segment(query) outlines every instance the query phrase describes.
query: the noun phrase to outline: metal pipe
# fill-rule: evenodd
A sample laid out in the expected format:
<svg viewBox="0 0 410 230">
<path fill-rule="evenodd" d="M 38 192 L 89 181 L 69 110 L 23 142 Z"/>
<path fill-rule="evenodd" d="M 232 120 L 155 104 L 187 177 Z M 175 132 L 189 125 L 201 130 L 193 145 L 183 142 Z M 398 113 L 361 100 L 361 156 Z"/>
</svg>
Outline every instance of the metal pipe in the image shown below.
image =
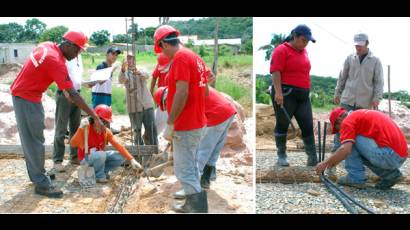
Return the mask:
<svg viewBox="0 0 410 230">
<path fill-rule="evenodd" d="M 324 122 L 323 138 L 323 142 L 322 153 L 321 152 L 322 157 L 321 161 L 324 161 L 325 157 L 326 147 L 325 149 L 326 145 L 326 141 L 327 129 L 327 122 Z"/>
<path fill-rule="evenodd" d="M 319 120 L 318 122 L 318 160 L 320 163 L 322 158 L 321 157 L 321 124 Z"/>
</svg>

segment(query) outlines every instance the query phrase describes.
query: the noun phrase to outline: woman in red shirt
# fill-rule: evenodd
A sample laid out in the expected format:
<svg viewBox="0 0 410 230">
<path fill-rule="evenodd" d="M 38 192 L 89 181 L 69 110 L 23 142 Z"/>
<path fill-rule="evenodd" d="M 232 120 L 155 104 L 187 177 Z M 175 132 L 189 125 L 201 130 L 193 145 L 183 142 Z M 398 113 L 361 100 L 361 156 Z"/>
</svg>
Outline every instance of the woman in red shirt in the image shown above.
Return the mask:
<svg viewBox="0 0 410 230">
<path fill-rule="evenodd" d="M 272 101 L 276 116 L 276 126 L 274 132 L 278 156 L 278 165 L 283 166 L 288 166 L 286 151 L 286 141 L 287 133 L 290 122 L 287 117 L 285 111 L 289 114 L 290 119 L 294 116 L 301 130 L 305 148 L 308 157 L 307 166 L 316 166 L 317 160 L 313 129 L 312 109 L 309 97 L 310 81 L 310 73 L 311 65 L 305 47 L 308 45 L 309 41 L 316 42 L 312 35 L 311 30 L 305 25 L 299 25 L 292 30 L 287 42 L 284 43 L 275 48 L 271 58 L 270 72 L 272 75 L 273 87 L 271 93 Z"/>
</svg>

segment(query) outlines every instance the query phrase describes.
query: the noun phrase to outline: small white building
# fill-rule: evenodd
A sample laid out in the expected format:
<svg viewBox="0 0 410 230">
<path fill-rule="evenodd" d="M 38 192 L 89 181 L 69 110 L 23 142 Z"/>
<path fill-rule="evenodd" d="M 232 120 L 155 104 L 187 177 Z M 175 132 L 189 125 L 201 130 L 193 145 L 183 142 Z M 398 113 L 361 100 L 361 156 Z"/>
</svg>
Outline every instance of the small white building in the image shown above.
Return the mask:
<svg viewBox="0 0 410 230">
<path fill-rule="evenodd" d="M 0 64 L 4 64 L 17 63 L 24 64 L 25 61 L 30 54 L 33 49 L 35 48 L 36 44 L 32 43 L 0 43 Z"/>
</svg>

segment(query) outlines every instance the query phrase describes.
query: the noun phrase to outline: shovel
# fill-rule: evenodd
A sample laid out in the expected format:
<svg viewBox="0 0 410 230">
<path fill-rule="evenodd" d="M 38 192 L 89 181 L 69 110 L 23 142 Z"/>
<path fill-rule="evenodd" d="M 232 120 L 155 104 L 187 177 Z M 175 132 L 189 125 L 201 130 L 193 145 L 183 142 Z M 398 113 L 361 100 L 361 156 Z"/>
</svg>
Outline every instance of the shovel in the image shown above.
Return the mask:
<svg viewBox="0 0 410 230">
<path fill-rule="evenodd" d="M 153 177 L 157 178 L 161 176 L 165 168 L 173 165 L 173 160 L 172 153 L 168 151 L 171 146 L 171 143 L 168 143 L 168 144 L 164 151 L 164 155 L 167 157 L 167 161 L 166 162 L 145 170 L 143 176 L 149 177 Z"/>
<path fill-rule="evenodd" d="M 88 126 L 86 126 L 84 130 L 84 143 L 85 159 L 86 163 L 81 165 L 80 166 L 78 170 L 78 176 L 81 187 L 86 188 L 92 187 L 95 186 L 96 182 L 94 167 L 90 166 L 89 167 L 88 158 L 90 157 L 88 147 Z"/>
</svg>

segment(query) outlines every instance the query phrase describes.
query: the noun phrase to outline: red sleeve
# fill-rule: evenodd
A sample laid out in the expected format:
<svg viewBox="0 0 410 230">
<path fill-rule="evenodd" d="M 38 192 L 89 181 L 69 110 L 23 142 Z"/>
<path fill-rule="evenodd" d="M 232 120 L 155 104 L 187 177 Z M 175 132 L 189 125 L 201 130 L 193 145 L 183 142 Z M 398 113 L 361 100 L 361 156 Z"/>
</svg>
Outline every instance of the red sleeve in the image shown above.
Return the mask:
<svg viewBox="0 0 410 230">
<path fill-rule="evenodd" d="M 180 80 L 185 81 L 190 81 L 190 69 L 191 67 L 187 64 L 185 60 L 182 60 L 182 58 L 179 58 L 175 60 L 172 66 L 172 67 L 174 70 L 173 74 L 176 81 Z"/>
<path fill-rule="evenodd" d="M 282 49 L 283 46 L 279 46 L 273 51 L 270 66 L 270 73 L 277 72 L 277 71 L 282 72 L 283 72 L 286 62 L 286 51 L 283 47 Z"/>
<path fill-rule="evenodd" d="M 353 119 L 352 117 L 349 117 L 345 118 L 341 126 L 340 133 L 340 143 L 342 144 L 346 142 L 351 142 L 355 143 L 355 138 L 356 140 L 357 135 L 356 131 L 354 127 L 356 126 L 356 119 Z"/>
<path fill-rule="evenodd" d="M 154 78 L 158 78 L 160 75 L 160 73 L 158 69 L 158 64 L 157 64 L 152 74 L 153 79 Z"/>
<path fill-rule="evenodd" d="M 73 88 L 73 84 L 70 78 L 69 77 L 67 68 L 65 64 L 58 62 L 51 62 L 49 66 L 48 73 L 56 83 L 59 89 L 62 90 Z"/>
</svg>

